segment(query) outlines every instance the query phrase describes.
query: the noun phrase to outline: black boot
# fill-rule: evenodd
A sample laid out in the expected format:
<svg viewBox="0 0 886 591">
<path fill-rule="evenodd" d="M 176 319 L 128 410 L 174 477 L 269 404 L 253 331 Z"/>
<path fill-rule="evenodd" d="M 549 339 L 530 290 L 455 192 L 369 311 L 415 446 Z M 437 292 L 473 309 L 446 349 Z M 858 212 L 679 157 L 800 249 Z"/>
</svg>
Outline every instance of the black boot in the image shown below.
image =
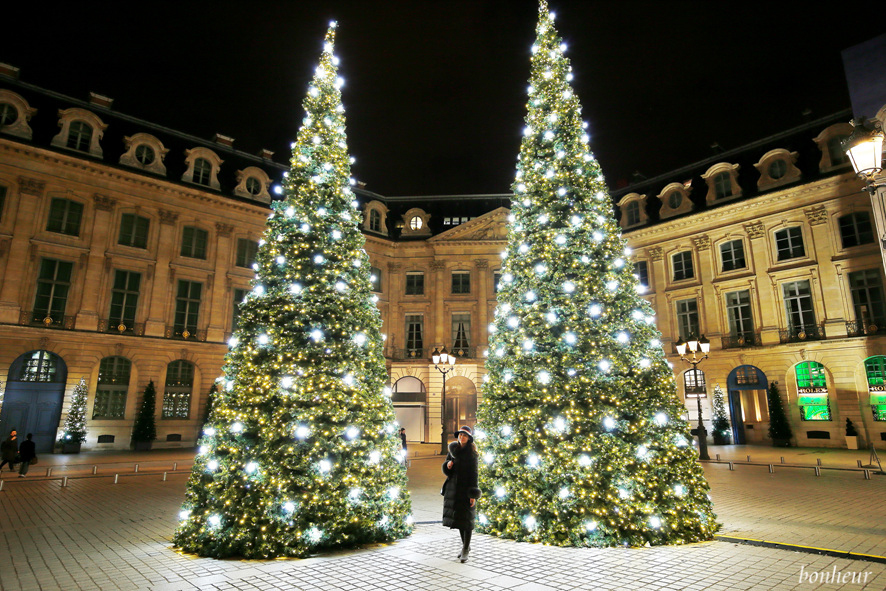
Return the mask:
<svg viewBox="0 0 886 591">
<path fill-rule="evenodd" d="M 461 563 L 464 563 L 468 560 L 468 556 L 470 551 L 470 547 L 468 546 L 464 546 L 466 547 L 463 547 L 462 551 L 459 557 Z"/>
</svg>

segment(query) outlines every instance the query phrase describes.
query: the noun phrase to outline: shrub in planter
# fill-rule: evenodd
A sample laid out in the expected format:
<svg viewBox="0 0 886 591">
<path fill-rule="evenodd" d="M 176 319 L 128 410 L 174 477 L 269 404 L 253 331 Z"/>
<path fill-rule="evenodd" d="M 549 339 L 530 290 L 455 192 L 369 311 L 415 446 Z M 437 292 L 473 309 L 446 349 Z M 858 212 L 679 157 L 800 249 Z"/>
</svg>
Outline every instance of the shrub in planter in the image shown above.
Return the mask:
<svg viewBox="0 0 886 591">
<path fill-rule="evenodd" d="M 150 381 L 145 390 L 140 408 L 137 414 L 134 425 L 131 439 L 136 450 L 147 450 L 151 449 L 152 442 L 156 439 L 155 408 L 156 402 L 156 391 L 153 381 Z"/>
<path fill-rule="evenodd" d="M 783 406 L 777 384 L 772 383 L 767 392 L 770 419 L 769 424 L 769 436 L 773 441 L 773 445 L 779 447 L 786 447 L 790 446 L 790 440 L 792 436 L 792 431 Z"/>
<path fill-rule="evenodd" d="M 858 450 L 858 433 L 851 420 L 848 417 L 846 420 L 845 432 L 845 436 L 848 449 Z"/>
</svg>

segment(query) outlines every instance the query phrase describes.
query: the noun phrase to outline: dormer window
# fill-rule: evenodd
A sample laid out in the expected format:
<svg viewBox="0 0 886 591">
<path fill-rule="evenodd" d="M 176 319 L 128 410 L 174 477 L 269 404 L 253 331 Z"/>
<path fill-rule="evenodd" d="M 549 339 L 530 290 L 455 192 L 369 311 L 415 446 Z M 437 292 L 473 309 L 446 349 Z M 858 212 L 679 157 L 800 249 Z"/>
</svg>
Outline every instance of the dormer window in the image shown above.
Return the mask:
<svg viewBox="0 0 886 591">
<path fill-rule="evenodd" d="M 688 197 L 692 189 L 690 180 L 683 183 L 677 182 L 671 183 L 664 187 L 661 192 L 656 198 L 663 203 L 659 213 L 660 219 L 665 219 L 688 212 L 692 209 L 692 203 Z"/>
<path fill-rule="evenodd" d="M 411 217 L 409 221 L 409 225 L 410 229 L 414 231 L 418 231 L 422 229 L 423 225 L 423 221 L 421 217 L 416 215 Z"/>
<path fill-rule="evenodd" d="M 32 139 L 32 131 L 28 123 L 32 116 L 36 113 L 36 109 L 31 108 L 25 100 L 17 94 L 4 89 L 0 89 L 0 132 L 11 135 L 28 139 Z"/>
<path fill-rule="evenodd" d="M 166 170 L 163 161 L 168 151 L 156 137 L 146 133 L 137 133 L 130 137 L 124 137 L 125 152 L 120 159 L 120 164 L 165 176 Z"/>
<path fill-rule="evenodd" d="M 798 156 L 798 152 L 790 152 L 785 149 L 775 149 L 765 153 L 754 167 L 760 172 L 760 177 L 757 182 L 757 187 L 762 190 L 770 189 L 784 185 L 799 179 L 801 175 L 800 171 L 795 165 Z"/>
<path fill-rule="evenodd" d="M 261 183 L 257 178 L 253 177 L 248 177 L 246 181 L 245 185 L 247 192 L 251 195 L 256 196 L 260 193 L 262 188 Z"/>
<path fill-rule="evenodd" d="M 839 168 L 847 167 L 849 164 L 849 160 L 841 143 L 852 133 L 853 129 L 849 123 L 837 123 L 824 129 L 814 140 L 822 154 L 819 164 L 820 171 L 825 172 Z"/>
<path fill-rule="evenodd" d="M 51 140 L 51 145 L 75 151 L 87 153 L 100 159 L 103 154 L 100 142 L 104 131 L 107 127 L 97 115 L 84 109 L 76 108 L 59 111 L 59 126 L 62 130 Z"/>
<path fill-rule="evenodd" d="M 363 211 L 363 230 L 387 235 L 388 231 L 386 224 L 386 218 L 388 211 L 387 207 L 381 202 L 376 200 L 372 200 L 365 204 Z"/>
<path fill-rule="evenodd" d="M 369 228 L 371 231 L 380 232 L 381 230 L 381 215 L 377 210 L 373 209 L 369 213 Z"/>
<path fill-rule="evenodd" d="M 187 170 L 182 176 L 183 181 L 218 190 L 220 186 L 218 179 L 218 173 L 223 162 L 214 151 L 207 148 L 199 147 L 185 151 L 186 157 Z"/>
<path fill-rule="evenodd" d="M 269 191 L 270 179 L 265 171 L 255 166 L 251 166 L 237 172 L 236 176 L 238 184 L 234 189 L 233 193 L 237 196 L 244 197 L 270 204 L 271 198 Z"/>
<path fill-rule="evenodd" d="M 741 189 L 737 181 L 737 175 L 740 165 L 721 162 L 709 168 L 705 174 L 701 175 L 708 187 L 708 192 L 706 196 L 706 203 L 712 204 L 717 202 L 731 200 L 741 196 Z"/>
<path fill-rule="evenodd" d="M 430 228 L 428 223 L 431 216 L 420 208 L 412 208 L 403 215 L 403 236 L 426 236 L 430 235 Z"/>
<path fill-rule="evenodd" d="M 631 193 L 624 196 L 617 204 L 621 211 L 620 224 L 623 229 L 631 228 L 642 224 L 646 221 L 645 202 L 646 196 L 635 193 Z"/>
</svg>

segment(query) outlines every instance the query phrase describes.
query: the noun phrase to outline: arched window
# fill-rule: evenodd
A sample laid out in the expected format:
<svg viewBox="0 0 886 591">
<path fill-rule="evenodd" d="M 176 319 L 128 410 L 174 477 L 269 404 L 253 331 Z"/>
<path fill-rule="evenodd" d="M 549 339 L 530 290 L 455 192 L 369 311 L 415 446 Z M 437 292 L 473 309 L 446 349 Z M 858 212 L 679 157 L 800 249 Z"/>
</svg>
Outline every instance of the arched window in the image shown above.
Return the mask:
<svg viewBox="0 0 886 591">
<path fill-rule="evenodd" d="M 879 355 L 870 357 L 864 361 L 873 416 L 875 421 L 886 421 L 886 356 Z"/>
<path fill-rule="evenodd" d="M 697 369 L 689 369 L 684 374 L 684 392 L 686 398 L 702 398 L 706 397 L 706 385 L 704 371 Z"/>
<path fill-rule="evenodd" d="M 831 421 L 826 373 L 824 366 L 820 363 L 813 361 L 807 361 L 797 365 L 795 369 L 798 391 L 798 403 L 800 407 L 801 419 L 807 421 Z"/>
<path fill-rule="evenodd" d="M 169 419 L 189 419 L 189 414 L 194 375 L 194 365 L 184 360 L 172 361 L 168 366 L 163 401 L 162 418 Z"/>
<path fill-rule="evenodd" d="M 732 195 L 732 179 L 730 173 L 725 171 L 716 175 L 713 180 L 714 184 L 715 198 L 720 199 L 728 197 Z"/>
<path fill-rule="evenodd" d="M 632 226 L 640 223 L 641 219 L 640 214 L 640 203 L 637 201 L 632 201 L 626 205 L 625 209 L 626 223 L 627 226 Z"/>
<path fill-rule="evenodd" d="M 424 383 L 418 378 L 411 376 L 407 376 L 399 379 L 393 386 L 392 398 L 392 402 L 413 402 L 426 403 L 426 391 Z"/>
<path fill-rule="evenodd" d="M 380 232 L 381 230 L 381 216 L 379 212 L 375 209 L 371 209 L 369 213 L 369 228 L 371 231 Z"/>
<path fill-rule="evenodd" d="M 79 151 L 89 151 L 91 143 L 93 131 L 92 127 L 87 123 L 83 121 L 75 121 L 71 123 L 67 140 L 67 147 Z"/>
<path fill-rule="evenodd" d="M 194 163 L 193 180 L 194 183 L 199 185 L 210 186 L 212 167 L 211 163 L 206 158 L 197 158 Z"/>
<path fill-rule="evenodd" d="M 120 419 L 124 418 L 127 395 L 131 372 L 131 363 L 127 358 L 116 356 L 103 358 L 100 364 L 98 384 L 92 419 Z"/>
<path fill-rule="evenodd" d="M 17 381 L 28 382 L 55 382 L 59 381 L 58 369 L 59 361 L 58 356 L 48 351 L 41 350 L 31 352 L 21 365 L 21 369 L 17 377 Z"/>
</svg>

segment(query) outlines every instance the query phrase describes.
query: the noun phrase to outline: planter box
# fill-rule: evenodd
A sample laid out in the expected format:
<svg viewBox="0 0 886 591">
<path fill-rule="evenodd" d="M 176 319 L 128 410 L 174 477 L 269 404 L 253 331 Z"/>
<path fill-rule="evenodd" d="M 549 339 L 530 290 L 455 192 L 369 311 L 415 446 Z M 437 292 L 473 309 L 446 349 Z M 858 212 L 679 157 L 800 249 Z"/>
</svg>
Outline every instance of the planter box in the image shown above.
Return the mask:
<svg viewBox="0 0 886 591">
<path fill-rule="evenodd" d="M 82 442 L 73 442 L 63 441 L 62 446 L 61 453 L 66 454 L 73 454 L 80 453 Z"/>
<path fill-rule="evenodd" d="M 848 435 L 844 437 L 846 438 L 847 449 L 854 450 L 858 449 L 858 436 L 848 436 Z"/>
<path fill-rule="evenodd" d="M 715 445 L 729 445 L 731 442 L 730 434 L 726 433 L 715 432 L 713 437 Z"/>
<path fill-rule="evenodd" d="M 152 449 L 152 441 L 134 441 L 134 447 L 135 451 L 147 451 Z"/>
<path fill-rule="evenodd" d="M 773 446 L 778 447 L 790 447 L 790 440 L 788 439 L 773 439 Z"/>
</svg>

